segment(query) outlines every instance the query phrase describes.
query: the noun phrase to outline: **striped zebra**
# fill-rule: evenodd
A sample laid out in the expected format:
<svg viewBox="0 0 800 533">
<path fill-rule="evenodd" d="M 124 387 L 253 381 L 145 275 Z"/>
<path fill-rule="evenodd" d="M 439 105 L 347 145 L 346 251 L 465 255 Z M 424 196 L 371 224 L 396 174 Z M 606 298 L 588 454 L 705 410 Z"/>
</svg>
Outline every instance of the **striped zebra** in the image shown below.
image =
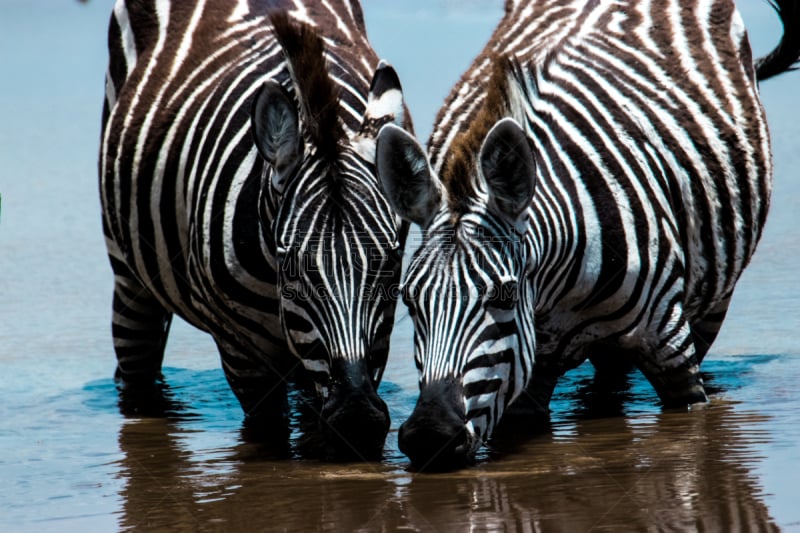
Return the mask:
<svg viewBox="0 0 800 533">
<path fill-rule="evenodd" d="M 771 55 L 754 62 L 743 23 L 731 0 L 571 0 L 508 0 L 505 15 L 487 45 L 450 94 L 437 119 L 427 157 L 417 141 L 397 127 L 385 126 L 377 138 L 377 172 L 397 213 L 423 228 L 422 244 L 409 265 L 402 293 L 415 325 L 415 358 L 420 374 L 420 396 L 411 417 L 400 427 L 399 446 L 416 466 L 470 461 L 514 400 L 515 424 L 546 414 L 557 378 L 589 358 L 598 370 L 613 375 L 631 364 L 637 366 L 654 386 L 665 406 L 679 406 L 707 400 L 698 367 L 721 326 L 736 282 L 754 252 L 766 218 L 771 186 L 772 164 L 766 119 L 758 97 L 757 82 L 791 68 L 800 53 L 800 1 L 779 0 L 775 4 L 785 28 L 781 44 Z"/>
<path fill-rule="evenodd" d="M 114 277 L 112 331 L 118 363 L 116 377 L 122 390 L 150 389 L 159 380 L 164 349 L 173 313 L 212 335 L 219 350 L 226 378 L 245 412 L 245 426 L 259 435 L 286 435 L 286 380 L 294 374 L 313 384 L 321 397 L 320 426 L 329 453 L 362 456 L 380 451 L 389 427 L 388 409 L 376 393 L 386 363 L 396 301 L 388 287 L 399 282 L 402 251 L 408 226 L 393 213 L 375 174 L 375 140 L 380 127 L 388 123 L 410 128 L 396 72 L 377 58 L 367 39 L 362 10 L 357 0 L 302 1 L 296 0 L 197 0 L 193 2 L 162 0 L 117 0 L 110 23 L 108 67 L 99 170 L 104 232 Z"/>
</svg>

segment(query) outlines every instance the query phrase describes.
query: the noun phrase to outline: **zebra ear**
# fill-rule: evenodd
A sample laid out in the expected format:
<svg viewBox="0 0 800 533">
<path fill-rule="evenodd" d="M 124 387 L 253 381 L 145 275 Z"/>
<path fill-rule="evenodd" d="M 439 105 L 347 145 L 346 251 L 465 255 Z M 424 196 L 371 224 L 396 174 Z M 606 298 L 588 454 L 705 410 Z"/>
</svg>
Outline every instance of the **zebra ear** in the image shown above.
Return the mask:
<svg viewBox="0 0 800 533">
<path fill-rule="evenodd" d="M 298 111 L 290 96 L 282 86 L 270 80 L 263 85 L 256 96 L 252 107 L 251 118 L 252 131 L 255 144 L 260 154 L 273 168 L 272 183 L 276 190 L 282 192 L 288 180 L 292 175 L 302 159 L 302 139 L 299 129 Z"/>
<path fill-rule="evenodd" d="M 405 113 L 402 89 L 397 73 L 386 61 L 381 60 L 374 75 L 370 86 L 366 111 L 359 131 L 354 140 L 353 144 L 357 152 L 368 161 L 375 161 L 375 144 L 377 135 L 381 127 L 389 123 L 405 127 Z"/>
<path fill-rule="evenodd" d="M 370 121 L 386 123 L 390 122 L 402 127 L 404 119 L 404 105 L 402 87 L 398 75 L 392 66 L 386 60 L 381 60 L 373 77 L 369 90 L 368 101 L 364 122 L 366 123 Z"/>
<path fill-rule="evenodd" d="M 535 187 L 535 172 L 536 168 L 533 151 L 525 133 L 517 122 L 509 117 L 497 122 L 489 132 L 480 150 L 480 167 L 489 192 L 489 209 L 498 214 L 506 217 L 516 223 L 531 203 Z"/>
<path fill-rule="evenodd" d="M 376 166 L 379 179 L 390 203 L 395 211 L 404 219 L 424 227 L 428 225 L 439 208 L 442 198 L 441 186 L 430 167 L 425 151 L 415 138 L 401 128 L 392 124 L 387 124 L 381 128 L 376 141 Z"/>
</svg>

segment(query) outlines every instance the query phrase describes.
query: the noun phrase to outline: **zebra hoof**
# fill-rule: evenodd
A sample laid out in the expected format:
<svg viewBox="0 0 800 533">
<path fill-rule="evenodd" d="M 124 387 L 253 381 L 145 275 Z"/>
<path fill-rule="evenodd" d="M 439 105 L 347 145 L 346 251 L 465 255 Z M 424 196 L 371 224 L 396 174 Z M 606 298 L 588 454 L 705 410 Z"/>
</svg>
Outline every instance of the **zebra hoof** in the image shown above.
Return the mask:
<svg viewBox="0 0 800 533">
<path fill-rule="evenodd" d="M 708 401 L 703 382 L 696 366 L 688 370 L 683 368 L 671 370 L 650 378 L 652 384 L 656 390 L 665 408 L 678 408 L 697 403 L 704 403 Z"/>
<path fill-rule="evenodd" d="M 275 411 L 257 412 L 253 412 L 246 414 L 242 427 L 242 437 L 247 442 L 255 442 L 277 447 L 288 445 L 290 433 L 289 422 L 286 412 L 276 410 Z"/>
<path fill-rule="evenodd" d="M 118 393 L 118 406 L 122 415 L 133 417 L 154 417 L 159 418 L 171 416 L 178 416 L 187 407 L 176 400 L 172 392 L 160 374 L 137 379 L 133 379 L 117 370 L 115 377 L 115 382 Z"/>
<path fill-rule="evenodd" d="M 551 429 L 551 422 L 549 409 L 533 408 L 529 408 L 529 406 L 516 406 L 512 405 L 503 415 L 493 433 L 494 437 L 501 438 L 525 437 L 532 436 L 547 432 Z"/>
</svg>

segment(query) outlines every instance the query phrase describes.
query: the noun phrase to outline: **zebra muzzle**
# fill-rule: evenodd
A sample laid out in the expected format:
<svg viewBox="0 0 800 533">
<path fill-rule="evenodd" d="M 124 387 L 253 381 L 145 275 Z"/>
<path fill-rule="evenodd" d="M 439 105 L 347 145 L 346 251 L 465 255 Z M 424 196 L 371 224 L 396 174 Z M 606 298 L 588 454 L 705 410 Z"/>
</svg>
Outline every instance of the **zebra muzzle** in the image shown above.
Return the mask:
<svg viewBox="0 0 800 533">
<path fill-rule="evenodd" d="M 369 374 L 366 361 L 349 361 L 337 360 L 331 364 L 331 382 L 329 386 L 329 394 L 323 405 L 320 415 L 320 428 L 324 441 L 325 455 L 330 459 L 357 459 L 370 460 L 380 457 L 389 427 L 390 419 L 386 404 L 377 394 Z"/>
<path fill-rule="evenodd" d="M 454 379 L 447 379 L 421 385 L 420 395 L 414 410 L 409 418 L 401 425 L 399 435 L 399 446 L 402 452 L 409 457 L 414 468 L 418 470 L 448 470 L 461 467 L 470 462 L 472 458 L 472 438 L 467 430 L 463 399 L 463 389 L 460 383 Z"/>
</svg>

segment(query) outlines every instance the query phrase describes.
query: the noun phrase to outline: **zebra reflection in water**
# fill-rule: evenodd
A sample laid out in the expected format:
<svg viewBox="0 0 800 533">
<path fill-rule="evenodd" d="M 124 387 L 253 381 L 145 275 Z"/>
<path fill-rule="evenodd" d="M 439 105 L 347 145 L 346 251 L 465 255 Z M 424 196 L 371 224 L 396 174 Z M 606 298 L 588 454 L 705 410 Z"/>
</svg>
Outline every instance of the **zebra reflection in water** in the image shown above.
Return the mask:
<svg viewBox="0 0 800 533">
<path fill-rule="evenodd" d="M 337 529 L 352 531 L 374 530 L 451 531 L 587 531 L 594 528 L 613 530 L 730 531 L 778 531 L 758 481 L 759 460 L 776 427 L 767 417 L 721 400 L 701 410 L 642 415 L 633 420 L 622 417 L 557 423 L 554 433 L 524 443 L 511 454 L 464 475 L 411 476 L 396 465 L 324 465 L 271 459 L 260 454 L 254 444 L 208 449 L 210 436 L 202 431 L 219 406 L 213 405 L 191 418 L 128 420 L 120 429 L 118 441 L 122 456 L 116 476 L 121 482 L 119 526 L 125 529 L 203 529 L 199 525 L 211 524 L 228 531 L 274 529 L 276 524 L 290 531 Z M 271 505 L 263 505 L 264 494 L 269 494 Z"/>
</svg>

